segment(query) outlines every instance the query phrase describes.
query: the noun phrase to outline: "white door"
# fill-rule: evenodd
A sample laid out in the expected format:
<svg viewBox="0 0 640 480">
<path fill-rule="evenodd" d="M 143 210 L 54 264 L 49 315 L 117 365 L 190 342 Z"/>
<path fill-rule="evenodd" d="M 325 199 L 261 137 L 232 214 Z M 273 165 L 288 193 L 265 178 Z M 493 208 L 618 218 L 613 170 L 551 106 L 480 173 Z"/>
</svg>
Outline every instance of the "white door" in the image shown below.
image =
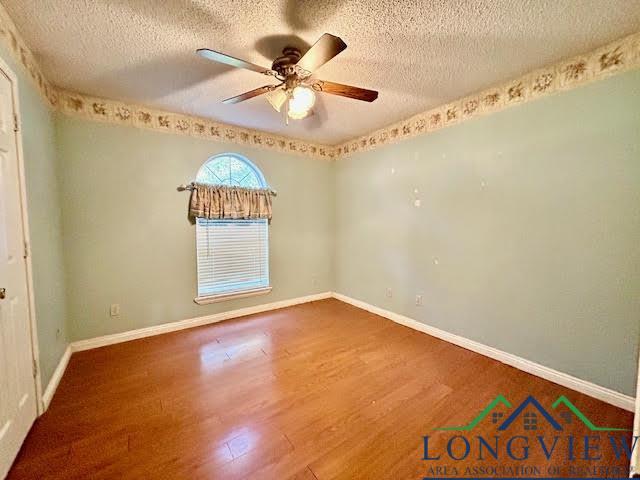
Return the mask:
<svg viewBox="0 0 640 480">
<path fill-rule="evenodd" d="M 20 180 L 17 153 L 16 134 L 14 130 L 14 100 L 11 80 L 0 69 L 0 478 L 4 478 L 12 463 L 37 414 L 32 348 L 31 341 L 24 235 L 22 224 Z"/>
</svg>

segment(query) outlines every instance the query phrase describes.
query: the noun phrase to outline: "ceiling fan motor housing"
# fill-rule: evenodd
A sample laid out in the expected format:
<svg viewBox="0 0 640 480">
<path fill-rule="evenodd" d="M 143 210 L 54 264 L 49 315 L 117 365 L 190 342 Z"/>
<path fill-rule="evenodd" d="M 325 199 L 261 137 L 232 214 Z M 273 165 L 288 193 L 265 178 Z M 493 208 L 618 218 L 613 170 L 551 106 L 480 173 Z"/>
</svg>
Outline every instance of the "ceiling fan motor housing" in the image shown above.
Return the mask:
<svg viewBox="0 0 640 480">
<path fill-rule="evenodd" d="M 276 71 L 279 75 L 285 78 L 296 73 L 295 66 L 301 57 L 300 50 L 294 47 L 285 47 L 283 50 L 283 55 L 274 59 L 272 66 L 272 70 Z"/>
</svg>

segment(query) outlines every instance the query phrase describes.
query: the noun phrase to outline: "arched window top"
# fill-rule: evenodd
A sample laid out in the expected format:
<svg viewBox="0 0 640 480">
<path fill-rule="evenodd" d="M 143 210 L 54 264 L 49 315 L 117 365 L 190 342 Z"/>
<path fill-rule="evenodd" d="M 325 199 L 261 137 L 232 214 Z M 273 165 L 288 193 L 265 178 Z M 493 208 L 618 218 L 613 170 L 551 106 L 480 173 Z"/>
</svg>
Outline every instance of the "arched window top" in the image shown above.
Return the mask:
<svg viewBox="0 0 640 480">
<path fill-rule="evenodd" d="M 196 182 L 208 184 L 230 186 L 237 186 L 247 188 L 266 188 L 267 184 L 260 170 L 251 162 L 241 155 L 229 153 L 225 153 L 211 157 L 205 162 L 199 170 L 196 176 Z"/>
</svg>

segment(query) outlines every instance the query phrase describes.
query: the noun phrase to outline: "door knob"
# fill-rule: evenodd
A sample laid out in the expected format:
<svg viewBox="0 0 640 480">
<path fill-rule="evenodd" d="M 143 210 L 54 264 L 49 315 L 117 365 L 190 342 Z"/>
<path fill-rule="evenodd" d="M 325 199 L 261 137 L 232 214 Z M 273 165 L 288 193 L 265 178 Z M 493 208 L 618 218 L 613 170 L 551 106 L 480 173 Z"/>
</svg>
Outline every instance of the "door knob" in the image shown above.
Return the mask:
<svg viewBox="0 0 640 480">
<path fill-rule="evenodd" d="M 5 299 L 6 295 L 6 289 L 4 288 L 0 288 L 0 300 L 3 299 Z"/>
</svg>

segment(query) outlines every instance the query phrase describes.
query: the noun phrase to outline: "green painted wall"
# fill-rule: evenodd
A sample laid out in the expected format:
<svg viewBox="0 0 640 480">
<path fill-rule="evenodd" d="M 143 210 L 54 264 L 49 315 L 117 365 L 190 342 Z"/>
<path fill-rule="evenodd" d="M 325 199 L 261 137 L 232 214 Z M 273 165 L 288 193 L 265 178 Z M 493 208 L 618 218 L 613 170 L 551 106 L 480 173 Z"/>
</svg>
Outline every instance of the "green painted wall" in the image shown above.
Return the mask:
<svg viewBox="0 0 640 480">
<path fill-rule="evenodd" d="M 19 78 L 43 383 L 47 384 L 67 342 L 330 290 L 357 298 L 633 396 L 640 325 L 640 249 L 640 72 L 633 72 L 334 163 L 54 115 L 16 67 Z M 191 180 L 208 156 L 229 151 L 241 153 L 257 164 L 278 194 L 271 231 L 272 294 L 205 306 L 193 304 L 196 288 L 194 229 L 186 217 L 188 194 L 175 191 L 177 184 Z M 120 303 L 121 316 L 109 317 L 109 304 Z M 424 306 L 415 307 L 415 295 L 423 295 Z M 0 48 L 0 55 L 14 68 L 12 60 Z M 385 288 L 393 289 L 393 298 L 385 297 Z"/>
<path fill-rule="evenodd" d="M 636 71 L 370 152 L 362 153 L 336 163 L 336 291 L 613 389 L 634 396 L 640 323 L 640 72 Z M 415 295 L 423 295 L 424 306 L 415 306 Z M 393 298 L 385 297 L 385 288 L 393 288 Z M 414 199 L 420 199 L 421 207 L 415 208 Z"/>
<path fill-rule="evenodd" d="M 332 263 L 333 210 L 328 199 L 333 196 L 333 164 L 325 161 L 127 127 L 96 123 L 60 115 L 57 125 L 57 136 L 62 172 L 64 247 L 68 253 L 66 266 L 70 332 L 72 339 L 77 340 L 175 321 L 248 306 L 272 302 L 331 290 L 333 283 Z M 230 151 L 243 154 L 261 169 L 269 185 L 279 193 L 274 202 L 274 216 L 270 229 L 270 271 L 273 288 L 271 294 L 203 306 L 195 305 L 196 286 L 195 231 L 187 218 L 188 192 L 177 192 L 176 187 L 193 179 L 198 169 L 211 155 Z M 111 303 L 120 303 L 122 315 L 113 318 L 108 315 Z"/>
<path fill-rule="evenodd" d="M 55 145 L 55 121 L 54 114 L 24 73 L 22 67 L 17 65 L 5 49 L 0 45 L 0 56 L 10 67 L 18 78 L 27 195 L 31 240 L 34 287 L 42 385 L 45 389 L 68 343 L 66 324 L 66 299 L 62 242 L 60 203 L 57 159 Z"/>
</svg>

